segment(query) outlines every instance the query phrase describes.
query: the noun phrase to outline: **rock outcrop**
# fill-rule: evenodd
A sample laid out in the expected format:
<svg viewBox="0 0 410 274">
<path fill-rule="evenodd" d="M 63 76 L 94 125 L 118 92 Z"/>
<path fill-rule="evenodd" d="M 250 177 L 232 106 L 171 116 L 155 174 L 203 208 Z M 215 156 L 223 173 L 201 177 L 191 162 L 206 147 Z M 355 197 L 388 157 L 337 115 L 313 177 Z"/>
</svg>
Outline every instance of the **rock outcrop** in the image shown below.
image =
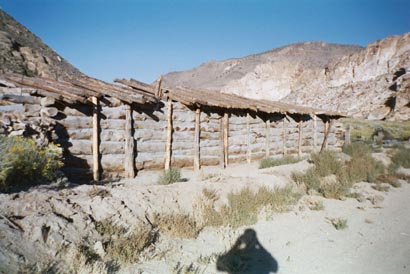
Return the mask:
<svg viewBox="0 0 410 274">
<path fill-rule="evenodd" d="M 0 73 L 9 72 L 13 72 L 29 76 L 40 76 L 54 79 L 81 75 L 80 71 L 74 67 L 44 43 L 35 35 L 9 15 L 0 9 Z"/>
</svg>

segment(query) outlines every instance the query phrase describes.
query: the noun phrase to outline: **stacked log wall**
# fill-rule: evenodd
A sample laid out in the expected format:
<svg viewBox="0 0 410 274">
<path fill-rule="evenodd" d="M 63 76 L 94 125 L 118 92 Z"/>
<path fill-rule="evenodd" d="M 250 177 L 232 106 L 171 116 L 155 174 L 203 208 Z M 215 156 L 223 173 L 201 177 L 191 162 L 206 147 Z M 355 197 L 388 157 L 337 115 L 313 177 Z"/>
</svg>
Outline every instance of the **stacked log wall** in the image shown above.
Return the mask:
<svg viewBox="0 0 410 274">
<path fill-rule="evenodd" d="M 55 123 L 52 135 L 53 141 L 60 144 L 64 151 L 65 161 L 64 171 L 74 180 L 91 180 L 93 164 L 93 104 L 82 104 L 72 105 L 60 103 L 30 94 L 33 90 L 27 89 L 2 87 L 0 91 L 3 95 L 0 101 L 0 128 L 7 134 L 13 134 L 24 129 L 26 123 Z M 245 162 L 249 156 L 253 162 L 266 156 L 267 142 L 267 133 L 269 133 L 269 156 L 276 157 L 284 154 L 284 148 L 287 155 L 297 155 L 299 136 L 298 123 L 288 116 L 285 123 L 281 120 L 270 121 L 267 125 L 266 121 L 254 113 L 247 117 L 246 112 L 234 111 L 229 114 L 228 127 L 228 163 Z M 135 144 L 135 170 L 164 168 L 167 139 L 167 104 L 156 111 L 142 109 L 133 105 L 133 133 Z M 113 106 L 102 104 L 100 111 L 100 142 L 99 147 L 102 178 L 118 178 L 124 176 L 126 107 L 120 102 L 112 99 Z M 192 167 L 194 162 L 195 137 L 195 110 L 174 101 L 172 120 L 173 125 L 171 166 L 176 167 Z M 223 113 L 202 109 L 200 119 L 200 165 L 219 165 L 221 160 L 221 121 Z M 325 125 L 321 119 L 316 119 L 316 141 L 314 145 L 314 123 L 312 119 L 302 123 L 302 154 L 319 151 L 324 137 Z M 343 144 L 343 127 L 341 123 L 334 122 L 327 142 L 329 148 L 340 148 Z M 5 97 L 4 94 L 14 94 L 18 97 Z M 284 129 L 286 140 L 283 144 Z M 248 127 L 249 129 L 249 148 L 248 145 Z"/>
</svg>

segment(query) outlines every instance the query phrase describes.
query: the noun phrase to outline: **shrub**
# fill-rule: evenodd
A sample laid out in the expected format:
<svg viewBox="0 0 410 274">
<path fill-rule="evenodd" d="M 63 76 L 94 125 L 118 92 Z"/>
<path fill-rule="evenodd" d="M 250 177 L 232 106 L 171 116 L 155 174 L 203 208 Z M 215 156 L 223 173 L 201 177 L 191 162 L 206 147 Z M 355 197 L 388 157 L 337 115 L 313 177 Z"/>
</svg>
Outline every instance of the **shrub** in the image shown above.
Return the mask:
<svg viewBox="0 0 410 274">
<path fill-rule="evenodd" d="M 177 182 L 181 180 L 181 174 L 180 169 L 176 168 L 171 168 L 167 170 L 164 170 L 161 176 L 159 177 L 158 182 L 160 184 L 166 185 L 171 184 Z"/>
<path fill-rule="evenodd" d="M 63 165 L 61 149 L 55 145 L 51 144 L 41 147 L 36 144 L 34 140 L 28 138 L 18 137 L 10 137 L 0 136 L 0 191 L 6 191 L 23 186 L 28 186 L 55 179 L 57 170 Z"/>
<path fill-rule="evenodd" d="M 352 183 L 360 182 L 361 181 L 374 182 L 379 175 L 384 173 L 385 169 L 384 165 L 380 161 L 376 161 L 370 154 L 362 154 L 362 155 L 353 153 L 355 154 L 347 164 L 346 170 L 349 175 L 349 178 Z"/>
<path fill-rule="evenodd" d="M 325 177 L 330 175 L 335 174 L 341 169 L 342 165 L 342 163 L 338 160 L 336 152 L 325 150 L 320 153 L 313 153 L 311 156 L 311 160 L 315 165 L 315 171 L 317 175 L 321 177 Z"/>
<path fill-rule="evenodd" d="M 295 182 L 299 185 L 303 185 L 306 187 L 306 191 L 308 192 L 312 190 L 317 191 L 319 191 L 320 185 L 320 177 L 317 173 L 315 168 L 313 167 L 308 169 L 305 173 L 301 172 L 296 172 L 292 173 L 292 177 Z"/>
<path fill-rule="evenodd" d="M 406 148 L 401 148 L 403 149 L 397 150 L 397 151 L 392 157 L 391 159 L 394 164 L 401 166 L 405 168 L 410 168 L 410 149 Z"/>
<path fill-rule="evenodd" d="M 289 164 L 296 163 L 300 161 L 299 159 L 292 156 L 284 156 L 284 157 L 276 159 L 272 158 L 265 158 L 260 161 L 259 165 L 259 169 L 262 169 L 277 166 Z"/>
</svg>

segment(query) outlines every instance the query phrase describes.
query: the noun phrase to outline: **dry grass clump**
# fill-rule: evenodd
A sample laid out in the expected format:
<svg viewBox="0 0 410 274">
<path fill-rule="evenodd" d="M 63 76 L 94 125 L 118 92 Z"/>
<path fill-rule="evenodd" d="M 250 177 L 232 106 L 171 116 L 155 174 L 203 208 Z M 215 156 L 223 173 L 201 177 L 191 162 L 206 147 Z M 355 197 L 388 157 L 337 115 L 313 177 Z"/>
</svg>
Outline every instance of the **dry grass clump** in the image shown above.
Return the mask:
<svg viewBox="0 0 410 274">
<path fill-rule="evenodd" d="M 123 263 L 133 263 L 138 262 L 141 252 L 156 242 L 158 236 L 158 232 L 147 226 L 137 228 L 133 231 L 128 231 L 123 227 L 113 224 L 108 220 L 104 220 L 96 223 L 96 231 L 99 232 L 103 238 L 103 242 L 104 248 L 108 257 L 116 261 Z"/>
<path fill-rule="evenodd" d="M 92 189 L 88 191 L 88 196 L 91 198 L 97 197 L 98 196 L 102 198 L 102 199 L 107 197 L 111 197 L 112 196 L 110 192 L 107 189 L 94 186 L 93 187 Z"/>
<path fill-rule="evenodd" d="M 167 215 L 157 215 L 154 220 L 154 224 L 157 226 L 160 231 L 174 237 L 185 238 L 196 238 L 203 228 L 203 225 L 199 222 L 193 217 L 187 214 L 171 214 Z"/>
<path fill-rule="evenodd" d="M 263 169 L 271 167 L 289 164 L 296 163 L 300 161 L 301 160 L 297 158 L 292 156 L 283 156 L 285 157 L 274 159 L 276 158 L 265 158 L 260 161 L 259 165 L 259 169 Z"/>
<path fill-rule="evenodd" d="M 296 203 L 300 198 L 300 194 L 294 192 L 290 186 L 282 188 L 277 187 L 272 190 L 266 187 L 261 187 L 257 192 L 253 192 L 250 188 L 245 188 L 237 193 L 230 193 L 228 196 L 228 204 L 221 207 L 218 211 L 214 209 L 213 202 L 207 203 L 204 207 L 203 212 L 204 224 L 211 226 L 231 226 L 235 228 L 245 225 L 250 225 L 256 223 L 260 211 L 264 208 L 269 211 L 274 212 L 282 212 L 288 210 L 290 206 Z"/>
<path fill-rule="evenodd" d="M 182 179 L 180 169 L 176 168 L 171 168 L 167 170 L 164 170 L 161 176 L 159 177 L 158 182 L 159 184 L 166 185 L 178 182 Z"/>
<path fill-rule="evenodd" d="M 347 219 L 341 218 L 332 218 L 334 219 L 330 219 L 331 224 L 335 227 L 336 230 L 342 230 L 347 228 L 348 227 L 347 223 Z"/>
<path fill-rule="evenodd" d="M 309 204 L 309 209 L 316 211 L 319 211 L 324 210 L 324 206 L 323 201 L 315 201 Z"/>
<path fill-rule="evenodd" d="M 389 186 L 381 184 L 382 183 L 376 183 L 376 184 L 372 186 L 370 186 L 374 189 L 381 192 L 388 192 L 390 188 Z"/>
</svg>

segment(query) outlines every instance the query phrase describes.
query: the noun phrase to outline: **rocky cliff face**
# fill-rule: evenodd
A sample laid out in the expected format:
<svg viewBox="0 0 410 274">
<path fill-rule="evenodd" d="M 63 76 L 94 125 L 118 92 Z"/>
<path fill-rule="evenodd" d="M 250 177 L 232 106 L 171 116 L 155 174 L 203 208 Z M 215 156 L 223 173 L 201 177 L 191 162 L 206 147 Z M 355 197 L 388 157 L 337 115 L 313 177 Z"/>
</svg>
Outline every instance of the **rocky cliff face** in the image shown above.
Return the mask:
<svg viewBox="0 0 410 274">
<path fill-rule="evenodd" d="M 40 39 L 19 23 L 13 18 L 0 9 L 0 73 L 9 72 L 13 72 L 30 76 L 40 76 L 52 78 L 63 78 L 67 76 L 74 76 L 79 75 L 82 73 L 65 60 L 49 47 L 43 43 Z"/>
<path fill-rule="evenodd" d="M 386 106 L 386 102 L 395 92 L 391 87 L 397 79 L 394 78 L 395 73 L 404 69 L 406 74 L 410 65 L 410 34 L 405 34 L 401 36 L 393 36 L 370 44 L 365 48 L 313 42 L 302 43 L 280 48 L 264 53 L 243 58 L 224 61 L 207 63 L 188 71 L 170 73 L 164 77 L 166 83 L 170 85 L 183 85 L 201 88 L 219 89 L 223 92 L 236 94 L 251 98 L 260 99 L 278 100 L 295 104 L 340 111 L 354 116 L 373 119 L 392 117 L 391 106 Z M 395 107 L 395 112 L 406 112 L 409 107 L 402 109 L 401 105 L 406 106 L 403 102 Z"/>
</svg>

